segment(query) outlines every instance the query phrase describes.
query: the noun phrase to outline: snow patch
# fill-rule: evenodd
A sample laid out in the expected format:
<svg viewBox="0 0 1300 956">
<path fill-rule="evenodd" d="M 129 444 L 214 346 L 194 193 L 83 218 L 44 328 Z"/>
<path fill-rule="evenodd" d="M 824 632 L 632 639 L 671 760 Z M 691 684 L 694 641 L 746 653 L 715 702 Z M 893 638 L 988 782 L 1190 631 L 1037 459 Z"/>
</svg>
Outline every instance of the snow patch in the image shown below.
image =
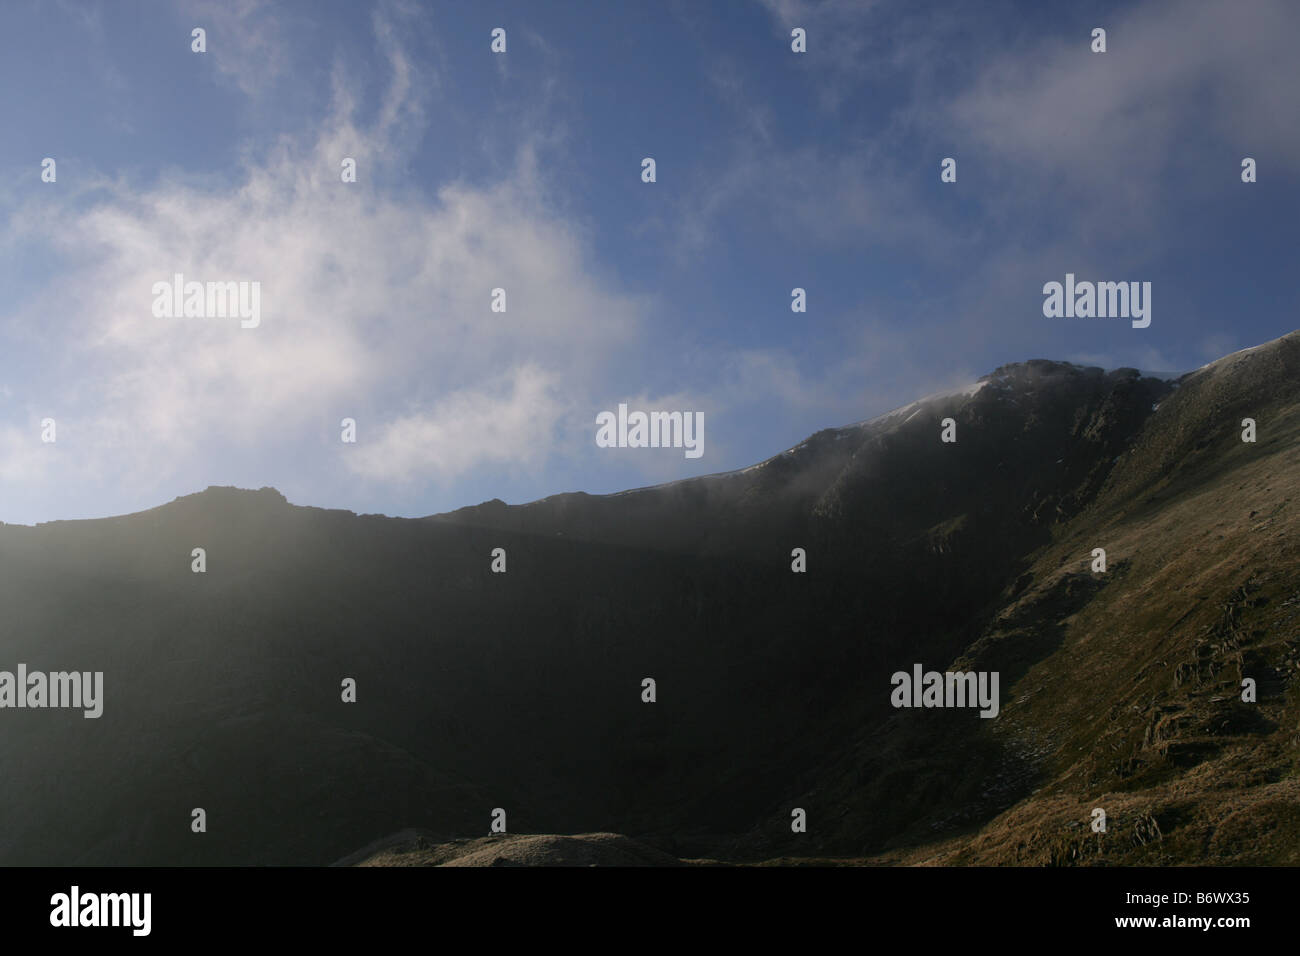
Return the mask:
<svg viewBox="0 0 1300 956">
<path fill-rule="evenodd" d="M 1259 350 L 1273 343 L 1270 342 L 1239 350 L 1215 360 L 1200 367 L 1197 371 L 1200 371 L 1223 362 L 1234 357 Z"/>
<path fill-rule="evenodd" d="M 855 423 L 849 428 L 860 428 L 881 423 L 896 417 L 910 412 L 904 422 L 908 421 L 920 411 L 924 405 L 938 399 L 962 396 L 971 397 L 990 383 L 986 380 L 977 382 L 957 388 L 933 393 L 872 419 Z"/>
</svg>

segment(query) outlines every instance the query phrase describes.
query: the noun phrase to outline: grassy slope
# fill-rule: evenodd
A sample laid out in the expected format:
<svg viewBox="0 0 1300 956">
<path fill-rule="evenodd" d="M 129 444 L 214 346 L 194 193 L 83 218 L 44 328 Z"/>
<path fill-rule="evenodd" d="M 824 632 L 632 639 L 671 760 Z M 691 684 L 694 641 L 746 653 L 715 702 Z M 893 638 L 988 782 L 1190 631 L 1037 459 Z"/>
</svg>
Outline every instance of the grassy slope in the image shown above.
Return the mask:
<svg viewBox="0 0 1300 956">
<path fill-rule="evenodd" d="M 1188 380 L 1153 416 L 1093 507 L 1063 528 L 1031 568 L 1032 583 L 1009 604 L 967 658 L 1021 672 L 991 733 L 1002 751 L 1029 755 L 1035 790 L 986 824 L 935 844 L 915 839 L 878 862 L 969 864 L 1300 864 L 1300 709 L 1295 678 L 1300 667 L 1300 554 L 1297 544 L 1300 498 L 1300 345 L 1294 335 L 1253 353 L 1230 357 Z M 1093 547 L 1105 547 L 1110 570 L 1103 577 L 1088 570 Z M 1260 439 L 1253 445 L 1239 440 L 1242 417 L 1257 419 Z M 1107 833 L 1095 834 L 1088 825 L 1095 806 L 1108 813 Z M 1243 676 L 1258 681 L 1258 703 L 1240 701 Z"/>
</svg>

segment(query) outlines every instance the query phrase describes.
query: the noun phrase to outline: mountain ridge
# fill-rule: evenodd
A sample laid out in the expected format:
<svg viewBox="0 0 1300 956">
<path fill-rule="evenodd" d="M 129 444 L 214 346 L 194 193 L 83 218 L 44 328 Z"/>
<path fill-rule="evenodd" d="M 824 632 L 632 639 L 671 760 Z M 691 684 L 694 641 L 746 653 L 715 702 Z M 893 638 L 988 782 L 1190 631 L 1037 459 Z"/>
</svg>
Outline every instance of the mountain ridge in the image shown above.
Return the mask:
<svg viewBox="0 0 1300 956">
<path fill-rule="evenodd" d="M 1300 569 L 1290 497 L 1300 471 L 1300 334 L 1294 333 L 1170 381 L 1043 360 L 1000 367 L 967 394 L 933 396 L 856 426 L 824 430 L 755 467 L 604 496 L 577 493 L 406 519 L 292 505 L 278 491 L 211 488 L 129 516 L 0 527 L 0 662 L 105 671 L 105 714 L 98 720 L 30 710 L 2 712 L 14 732 L 0 736 L 0 764 L 25 769 L 0 781 L 0 811 L 23 824 L 0 833 L 0 863 L 327 864 L 406 826 L 444 845 L 484 834 L 492 808 L 508 809 L 511 833 L 619 833 L 674 858 L 740 862 L 806 857 L 965 863 L 1279 862 L 1289 859 L 1287 796 L 1295 784 L 1293 679 L 1300 652 L 1288 635 L 1300 603 Z M 995 721 L 958 711 L 899 711 L 890 706 L 889 674 L 914 664 L 1000 670 L 1003 709 Z M 1241 852 L 1215 842 L 1215 800 L 1254 838 Z M 1114 839 L 1094 839 L 1086 825 L 1097 801 L 1111 803 Z M 1259 705 L 1231 705 L 1233 682 L 1256 675 Z M 808 834 L 790 832 L 791 807 L 808 811 Z M 207 810 L 210 833 L 189 831 L 192 808 Z M 1241 418 L 1258 419 L 1258 442 L 1240 441 Z M 191 548 L 206 548 L 207 572 L 191 572 Z M 941 418 L 956 420 L 957 442 L 940 442 Z M 1088 570 L 1096 546 L 1106 547 L 1108 571 Z M 342 678 L 356 679 L 357 703 L 340 700 Z M 640 700 L 645 676 L 659 683 L 654 705 Z M 507 573 L 490 570 L 494 548 L 507 550 Z M 807 572 L 791 572 L 792 549 L 806 550 Z"/>
</svg>

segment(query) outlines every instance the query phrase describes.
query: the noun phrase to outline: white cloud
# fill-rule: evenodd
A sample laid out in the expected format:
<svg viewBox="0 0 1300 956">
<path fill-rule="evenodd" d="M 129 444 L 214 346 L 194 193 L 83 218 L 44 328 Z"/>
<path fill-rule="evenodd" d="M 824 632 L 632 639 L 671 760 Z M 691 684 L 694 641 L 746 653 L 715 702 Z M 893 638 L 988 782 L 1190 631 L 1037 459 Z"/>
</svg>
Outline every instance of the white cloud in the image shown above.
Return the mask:
<svg viewBox="0 0 1300 956">
<path fill-rule="evenodd" d="M 824 108 L 835 109 L 856 82 L 878 68 L 893 38 L 883 35 L 867 23 L 876 4 L 875 0 L 758 0 L 777 22 L 786 55 L 790 53 L 791 31 L 798 26 L 806 31 L 807 52 L 800 55 L 800 64 L 812 71 L 820 86 L 821 103 Z"/>
<path fill-rule="evenodd" d="M 1201 132 L 1234 145 L 1243 156 L 1265 151 L 1278 164 L 1300 165 L 1300 130 L 1291 119 L 1300 111 L 1300 77 L 1293 51 L 1300 29 L 1300 6 L 1280 0 L 1227 4 L 1196 0 L 1150 2 L 1107 18 L 1108 53 L 1092 54 L 1087 32 L 1040 40 L 993 59 L 935 121 L 958 127 L 964 135 L 1000 155 L 1011 158 L 1045 178 L 1058 179 L 1062 174 L 1092 183 L 1102 178 L 1115 188 L 1135 184 L 1144 188 L 1172 165 L 1182 144 Z"/>
<path fill-rule="evenodd" d="M 75 426 L 80 440 L 66 446 L 77 467 L 59 475 L 64 489 L 92 479 L 140 497 L 175 475 L 209 475 L 223 453 L 275 456 L 328 424 L 350 414 L 374 445 L 338 459 L 374 481 L 447 480 L 482 466 L 536 465 L 552 451 L 551 443 L 537 440 L 570 402 L 607 374 L 610 355 L 637 333 L 643 305 L 592 274 L 583 235 L 547 203 L 547 187 L 527 147 L 504 178 L 485 187 L 453 182 L 432 197 L 404 188 L 380 191 L 376 167 L 401 167 L 407 138 L 427 112 L 422 90 L 393 30 L 380 17 L 376 31 L 392 80 L 372 122 L 362 123 L 339 81 L 332 116 L 313 143 L 282 141 L 259 156 L 250 152 L 234 185 L 165 179 L 146 189 L 103 179 L 79 195 L 70 188 L 51 201 L 45 194 L 12 217 L 26 242 L 43 244 L 68 264 L 65 271 L 8 319 L 10 332 L 40 328 L 51 358 L 35 399 L 57 396 L 62 419 Z M 242 330 L 237 319 L 154 318 L 151 287 L 179 272 L 188 280 L 261 282 L 260 327 Z M 35 473 L 29 435 L 0 434 L 0 477 L 13 482 Z M 345 154 L 359 159 L 359 182 L 341 183 L 339 162 Z M 490 312 L 491 289 L 507 289 L 508 312 Z"/>
<path fill-rule="evenodd" d="M 770 148 L 751 140 L 738 142 L 727 165 L 694 182 L 673 205 L 670 223 L 677 260 L 687 261 L 721 240 L 730 226 L 725 219 L 737 213 L 761 215 L 766 226 L 786 240 L 815 247 L 864 249 L 874 245 L 911 251 L 936 260 L 949 260 L 971 245 L 970 228 L 941 220 L 934 207 L 919 194 L 917 176 L 896 169 L 875 146 L 863 146 L 850 154 L 811 145 L 792 149 Z M 933 178 L 937 183 L 938 161 Z"/>
<path fill-rule="evenodd" d="M 264 0 L 190 0 L 183 9 L 192 22 L 188 29 L 203 28 L 206 33 L 207 52 L 220 76 L 249 96 L 258 95 L 284 74 L 288 65 L 284 46 L 285 27 L 272 4 Z"/>
<path fill-rule="evenodd" d="M 560 417 L 568 407 L 560 392 L 558 377 L 532 364 L 511 370 L 503 389 L 498 382 L 491 387 L 463 389 L 439 399 L 434 407 L 380 425 L 378 440 L 359 445 L 349 464 L 360 475 L 374 480 L 399 481 L 430 477 L 453 478 L 485 463 L 535 467 L 547 458 Z"/>
</svg>

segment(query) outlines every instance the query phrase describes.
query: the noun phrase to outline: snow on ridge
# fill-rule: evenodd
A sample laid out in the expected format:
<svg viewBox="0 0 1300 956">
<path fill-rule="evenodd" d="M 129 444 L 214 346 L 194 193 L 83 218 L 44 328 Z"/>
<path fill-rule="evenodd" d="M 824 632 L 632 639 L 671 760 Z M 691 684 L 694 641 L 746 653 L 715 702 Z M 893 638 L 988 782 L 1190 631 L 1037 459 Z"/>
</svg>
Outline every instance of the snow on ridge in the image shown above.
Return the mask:
<svg viewBox="0 0 1300 956">
<path fill-rule="evenodd" d="M 1235 357 L 1240 356 L 1276 345 L 1284 340 L 1295 341 L 1295 337 L 1300 335 L 1300 329 L 1285 334 L 1274 339 L 1254 346 L 1235 351 L 1212 361 L 1195 370 L 1199 372 Z"/>
<path fill-rule="evenodd" d="M 989 384 L 987 379 L 956 388 L 932 393 L 898 408 L 869 420 L 861 421 L 845 427 L 850 428 L 860 428 L 886 421 L 891 418 L 908 412 L 912 412 L 905 421 L 910 419 L 927 403 L 938 399 L 959 396 L 972 396 Z"/>
<path fill-rule="evenodd" d="M 1223 362 L 1236 356 L 1238 356 L 1264 348 L 1273 343 L 1269 342 L 1239 350 L 1214 360 L 1200 367 L 1195 371 L 1200 371 Z"/>
<path fill-rule="evenodd" d="M 907 412 L 912 413 L 904 423 L 920 411 L 925 404 L 937 399 L 961 396 L 972 396 L 990 383 L 986 379 L 956 388 L 932 393 L 912 402 L 869 420 L 857 422 L 846 426 L 828 428 L 823 430 L 833 432 L 836 440 L 848 437 L 848 433 L 882 422 Z M 687 477 L 657 484 L 608 493 L 599 497 L 615 497 L 653 489 L 670 487 L 686 482 L 729 477 L 750 473 L 766 466 L 775 460 L 792 455 L 808 446 L 815 436 L 810 436 L 803 441 L 758 463 L 734 470 Z"/>
</svg>

